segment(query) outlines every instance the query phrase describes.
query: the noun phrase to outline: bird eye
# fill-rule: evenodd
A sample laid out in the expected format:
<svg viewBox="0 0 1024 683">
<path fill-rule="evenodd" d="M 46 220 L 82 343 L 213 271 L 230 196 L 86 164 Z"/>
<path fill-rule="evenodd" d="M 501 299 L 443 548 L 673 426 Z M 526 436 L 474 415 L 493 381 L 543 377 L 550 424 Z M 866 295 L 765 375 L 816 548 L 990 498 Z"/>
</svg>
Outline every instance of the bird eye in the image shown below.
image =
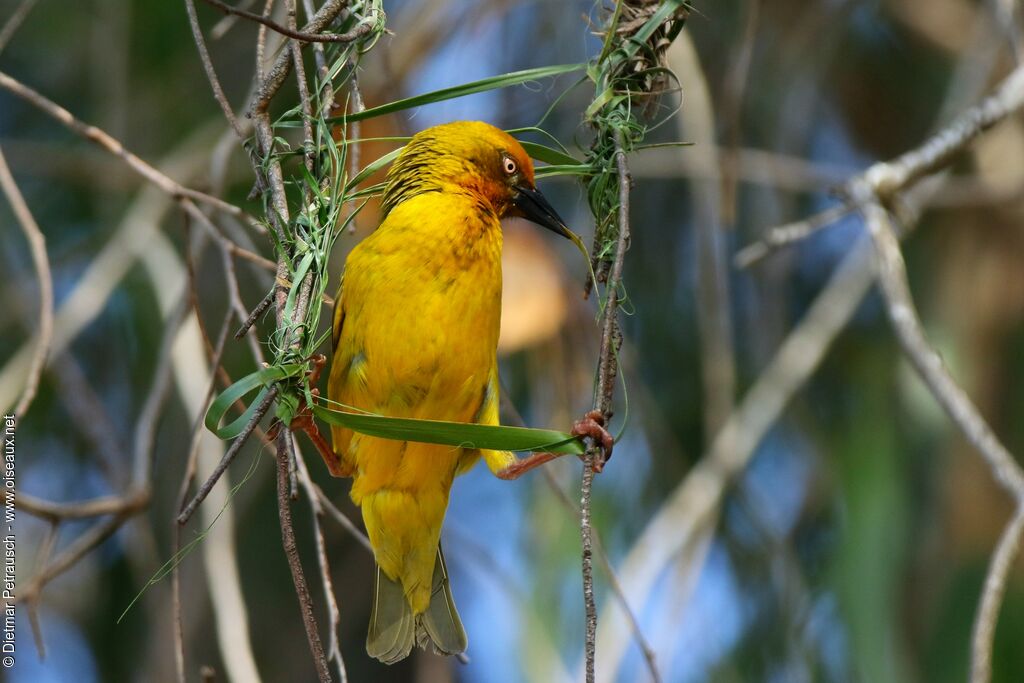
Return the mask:
<svg viewBox="0 0 1024 683">
<path fill-rule="evenodd" d="M 511 176 L 515 174 L 518 168 L 516 162 L 512 158 L 508 157 L 503 157 L 503 166 L 505 173 Z"/>
</svg>

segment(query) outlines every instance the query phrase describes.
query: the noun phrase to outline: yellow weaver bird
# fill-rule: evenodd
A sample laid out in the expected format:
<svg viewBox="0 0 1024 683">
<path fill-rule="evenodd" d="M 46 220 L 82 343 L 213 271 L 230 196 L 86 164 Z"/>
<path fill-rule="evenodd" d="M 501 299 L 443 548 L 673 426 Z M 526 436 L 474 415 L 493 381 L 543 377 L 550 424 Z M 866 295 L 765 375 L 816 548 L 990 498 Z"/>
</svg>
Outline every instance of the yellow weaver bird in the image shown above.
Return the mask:
<svg viewBox="0 0 1024 683">
<path fill-rule="evenodd" d="M 330 400 L 389 416 L 499 425 L 499 389 L 497 359 L 502 280 L 501 267 L 501 217 L 522 216 L 567 237 L 572 234 L 535 186 L 532 162 L 520 144 L 504 131 L 482 122 L 455 122 L 427 129 L 414 136 L 390 168 L 382 200 L 382 224 L 348 255 L 333 321 L 334 356 L 327 387 Z M 470 469 L 481 456 L 494 474 L 511 479 L 554 456 L 539 453 L 519 461 L 511 452 L 387 440 L 332 425 L 333 450 L 314 436 L 333 475 L 353 478 L 350 497 L 360 507 L 378 568 L 367 640 L 368 654 L 390 664 L 407 657 L 415 643 L 450 656 L 464 651 L 468 640 L 453 600 L 439 538 L 454 477 Z M 574 433 L 593 435 L 601 428 L 591 418 L 575 425 Z"/>
</svg>

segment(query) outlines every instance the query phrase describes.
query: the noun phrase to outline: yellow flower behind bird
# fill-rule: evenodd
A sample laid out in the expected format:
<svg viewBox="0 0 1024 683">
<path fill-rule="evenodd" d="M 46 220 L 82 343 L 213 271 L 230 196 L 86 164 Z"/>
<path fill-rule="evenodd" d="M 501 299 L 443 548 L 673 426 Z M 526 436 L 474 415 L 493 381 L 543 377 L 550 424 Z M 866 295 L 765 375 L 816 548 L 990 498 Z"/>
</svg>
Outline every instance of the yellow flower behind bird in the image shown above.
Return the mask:
<svg viewBox="0 0 1024 683">
<path fill-rule="evenodd" d="M 567 237 L 570 231 L 535 187 L 533 165 L 519 142 L 501 130 L 482 122 L 455 122 L 427 129 L 414 136 L 390 168 L 383 196 L 381 227 L 355 247 L 348 257 L 334 315 L 334 356 L 327 388 L 330 400 L 389 416 L 499 424 L 497 348 L 501 302 L 501 217 L 520 215 Z M 407 657 L 415 643 L 449 656 L 466 650 L 467 638 L 452 597 L 439 538 L 453 480 L 482 457 L 492 473 L 510 479 L 552 457 L 541 453 L 519 461 L 512 453 L 381 439 L 332 425 L 333 452 L 320 448 L 332 474 L 354 478 L 350 497 L 360 506 L 378 568 L 367 642 L 368 654 L 388 664 Z"/>
</svg>

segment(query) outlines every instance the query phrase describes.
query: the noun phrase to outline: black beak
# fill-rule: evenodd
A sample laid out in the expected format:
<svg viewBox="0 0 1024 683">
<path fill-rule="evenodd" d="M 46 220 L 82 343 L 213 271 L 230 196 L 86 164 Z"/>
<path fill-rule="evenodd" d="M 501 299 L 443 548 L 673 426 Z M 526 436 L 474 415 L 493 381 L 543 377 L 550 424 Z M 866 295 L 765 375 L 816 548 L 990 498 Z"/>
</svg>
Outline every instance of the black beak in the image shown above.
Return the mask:
<svg viewBox="0 0 1024 683">
<path fill-rule="evenodd" d="M 521 212 L 522 216 L 531 221 L 571 240 L 575 237 L 566 225 L 564 221 L 543 195 L 538 190 L 524 186 L 516 186 L 516 195 L 513 201 L 514 206 Z"/>
</svg>

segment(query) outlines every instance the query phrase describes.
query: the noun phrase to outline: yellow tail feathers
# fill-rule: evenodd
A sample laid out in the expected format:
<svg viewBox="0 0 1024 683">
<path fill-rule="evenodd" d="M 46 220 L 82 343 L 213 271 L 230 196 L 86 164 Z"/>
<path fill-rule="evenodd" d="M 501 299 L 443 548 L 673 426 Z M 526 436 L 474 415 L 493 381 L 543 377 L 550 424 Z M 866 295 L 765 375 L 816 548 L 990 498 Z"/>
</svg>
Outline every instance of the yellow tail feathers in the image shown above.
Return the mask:
<svg viewBox="0 0 1024 683">
<path fill-rule="evenodd" d="M 435 652 L 444 655 L 455 655 L 464 652 L 467 646 L 467 637 L 452 596 L 443 554 L 439 545 L 433 572 L 430 600 L 425 612 L 414 614 L 401 583 L 391 579 L 378 567 L 377 576 L 366 646 L 368 654 L 386 664 L 392 664 L 409 656 L 414 643 L 425 649 L 431 644 Z"/>
</svg>

